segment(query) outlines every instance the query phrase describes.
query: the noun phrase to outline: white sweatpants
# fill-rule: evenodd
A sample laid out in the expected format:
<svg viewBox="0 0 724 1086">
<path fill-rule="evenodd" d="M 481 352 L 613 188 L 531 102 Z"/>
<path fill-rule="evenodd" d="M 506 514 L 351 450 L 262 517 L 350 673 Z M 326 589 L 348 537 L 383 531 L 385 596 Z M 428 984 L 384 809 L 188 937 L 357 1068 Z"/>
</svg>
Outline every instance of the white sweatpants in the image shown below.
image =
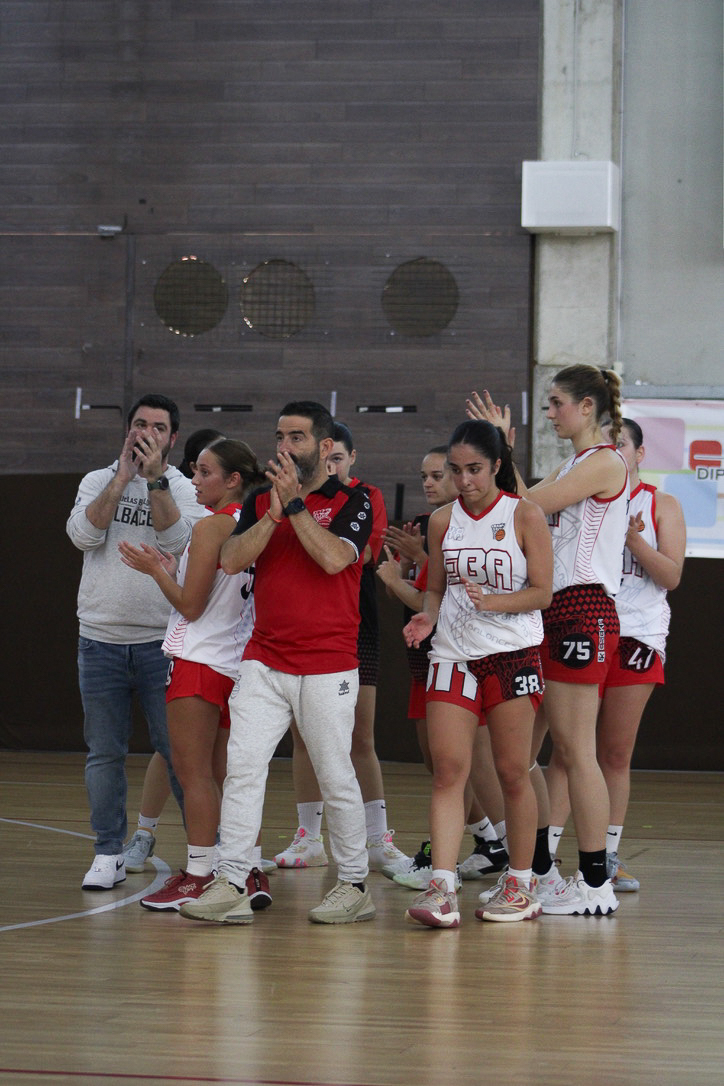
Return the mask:
<svg viewBox="0 0 724 1086">
<path fill-rule="evenodd" d="M 252 851 L 260 829 L 269 762 L 294 717 L 313 764 L 325 805 L 331 853 L 342 881 L 363 882 L 368 874 L 364 805 L 350 756 L 358 682 L 358 669 L 330 674 L 297 676 L 270 669 L 258 661 L 250 660 L 241 663 L 240 674 L 229 701 L 231 727 L 227 757 L 227 770 L 222 803 L 218 870 L 235 884 L 242 888 L 252 866 Z"/>
</svg>

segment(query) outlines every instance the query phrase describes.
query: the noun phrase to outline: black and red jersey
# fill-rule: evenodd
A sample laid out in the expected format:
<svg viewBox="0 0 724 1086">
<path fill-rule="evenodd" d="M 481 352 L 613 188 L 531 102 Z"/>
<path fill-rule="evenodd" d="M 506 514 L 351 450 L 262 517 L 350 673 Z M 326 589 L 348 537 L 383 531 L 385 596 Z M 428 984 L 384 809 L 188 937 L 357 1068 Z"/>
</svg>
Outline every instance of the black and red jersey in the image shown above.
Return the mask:
<svg viewBox="0 0 724 1086">
<path fill-rule="evenodd" d="M 300 542 L 289 519 L 283 519 L 256 560 L 254 593 L 256 612 L 254 631 L 244 653 L 244 659 L 256 659 L 272 669 L 295 675 L 325 674 L 356 668 L 360 580 L 364 557 L 373 522 L 372 507 L 368 496 L 362 488 L 349 488 L 330 475 L 323 485 L 305 497 L 305 507 L 319 524 L 357 549 L 358 558 L 338 574 L 329 574 L 309 555 Z M 245 501 L 235 534 L 241 534 L 261 519 L 269 508 L 271 485 L 252 491 Z"/>
</svg>

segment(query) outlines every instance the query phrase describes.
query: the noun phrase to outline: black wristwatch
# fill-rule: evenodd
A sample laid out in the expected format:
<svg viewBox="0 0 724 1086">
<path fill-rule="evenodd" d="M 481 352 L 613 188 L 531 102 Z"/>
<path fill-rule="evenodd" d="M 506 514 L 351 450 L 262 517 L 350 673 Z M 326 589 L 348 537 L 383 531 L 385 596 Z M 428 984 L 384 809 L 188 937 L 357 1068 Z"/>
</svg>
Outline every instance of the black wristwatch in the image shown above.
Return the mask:
<svg viewBox="0 0 724 1086">
<path fill-rule="evenodd" d="M 165 475 L 162 475 L 159 479 L 154 482 L 147 483 L 147 491 L 160 490 L 164 491 L 169 489 L 169 481 Z"/>
<path fill-rule="evenodd" d="M 306 507 L 302 497 L 295 497 L 284 507 L 283 512 L 285 516 L 291 516 L 304 511 Z"/>
</svg>

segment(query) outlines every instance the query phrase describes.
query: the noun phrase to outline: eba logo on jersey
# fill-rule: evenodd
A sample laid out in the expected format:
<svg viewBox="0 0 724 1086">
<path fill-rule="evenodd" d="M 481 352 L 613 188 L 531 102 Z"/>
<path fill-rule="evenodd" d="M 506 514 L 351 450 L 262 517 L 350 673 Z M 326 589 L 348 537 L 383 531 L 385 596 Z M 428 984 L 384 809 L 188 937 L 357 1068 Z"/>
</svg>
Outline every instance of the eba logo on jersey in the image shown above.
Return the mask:
<svg viewBox="0 0 724 1086">
<path fill-rule="evenodd" d="M 500 542 L 505 538 L 506 533 L 504 524 L 497 524 L 491 525 L 491 531 L 493 535 L 494 540 Z"/>
<path fill-rule="evenodd" d="M 323 509 L 318 509 L 313 512 L 314 519 L 323 527 L 329 527 L 332 521 L 332 511 L 331 507 Z"/>
</svg>

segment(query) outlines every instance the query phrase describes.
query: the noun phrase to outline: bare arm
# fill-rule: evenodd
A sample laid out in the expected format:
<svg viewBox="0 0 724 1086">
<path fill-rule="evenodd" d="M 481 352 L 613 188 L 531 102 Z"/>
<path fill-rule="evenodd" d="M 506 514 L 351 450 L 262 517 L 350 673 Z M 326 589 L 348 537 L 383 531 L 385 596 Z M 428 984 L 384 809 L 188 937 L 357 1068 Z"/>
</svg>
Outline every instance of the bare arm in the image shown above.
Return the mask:
<svg viewBox="0 0 724 1086">
<path fill-rule="evenodd" d="M 681 506 L 675 497 L 658 491 L 656 496 L 658 549 L 652 548 L 642 537 L 639 526 L 642 522 L 640 517 L 629 517 L 629 527 L 626 538 L 626 545 L 636 561 L 652 579 L 656 584 L 668 591 L 678 587 L 682 574 L 686 543 L 686 527 Z"/>
<path fill-rule="evenodd" d="M 422 610 L 424 599 L 424 593 L 402 575 L 401 563 L 394 557 L 389 547 L 385 544 L 384 548 L 387 558 L 380 563 L 376 570 L 377 575 L 384 583 L 389 593 L 402 601 L 407 607 L 416 612 Z"/>
<path fill-rule="evenodd" d="M 424 598 L 423 610 L 414 616 L 402 631 L 408 647 L 419 647 L 420 643 L 432 632 L 437 621 L 440 606 L 445 590 L 447 580 L 443 561 L 441 544 L 450 521 L 452 505 L 447 505 L 437 510 L 431 515 L 428 525 L 427 539 L 429 552 L 428 565 L 428 585 Z"/>
<path fill-rule="evenodd" d="M 221 546 L 233 529 L 235 519 L 227 515 L 218 515 L 198 521 L 193 529 L 188 562 L 183 585 L 179 585 L 171 574 L 159 551 L 144 544 L 139 549 L 124 541 L 119 544 L 119 551 L 123 562 L 130 567 L 151 576 L 165 597 L 180 614 L 189 621 L 196 621 L 205 610 L 214 580 Z"/>
<path fill-rule="evenodd" d="M 576 464 L 561 478 L 550 476 L 527 491 L 526 497 L 537 504 L 546 515 L 558 512 L 589 497 L 594 496 L 604 499 L 615 497 L 624 487 L 626 479 L 626 468 L 620 456 L 612 449 L 604 447 Z"/>
<path fill-rule="evenodd" d="M 239 534 L 234 533 L 222 544 L 220 560 L 225 573 L 234 574 L 249 568 L 263 551 L 271 538 L 278 524 L 282 522 L 283 513 L 279 498 L 272 487 L 270 508 L 255 524 Z"/>
<path fill-rule="evenodd" d="M 308 511 L 305 509 L 289 518 L 293 529 L 301 545 L 313 560 L 326 572 L 332 575 L 338 573 L 358 560 L 360 554 L 352 543 L 340 538 L 326 528 L 322 527 Z M 300 495 L 300 487 L 294 461 L 287 452 L 281 451 L 278 455 L 276 464 L 270 461 L 270 468 L 266 474 L 273 482 L 273 490 L 277 495 L 281 509 L 285 508 L 292 499 Z"/>
</svg>

